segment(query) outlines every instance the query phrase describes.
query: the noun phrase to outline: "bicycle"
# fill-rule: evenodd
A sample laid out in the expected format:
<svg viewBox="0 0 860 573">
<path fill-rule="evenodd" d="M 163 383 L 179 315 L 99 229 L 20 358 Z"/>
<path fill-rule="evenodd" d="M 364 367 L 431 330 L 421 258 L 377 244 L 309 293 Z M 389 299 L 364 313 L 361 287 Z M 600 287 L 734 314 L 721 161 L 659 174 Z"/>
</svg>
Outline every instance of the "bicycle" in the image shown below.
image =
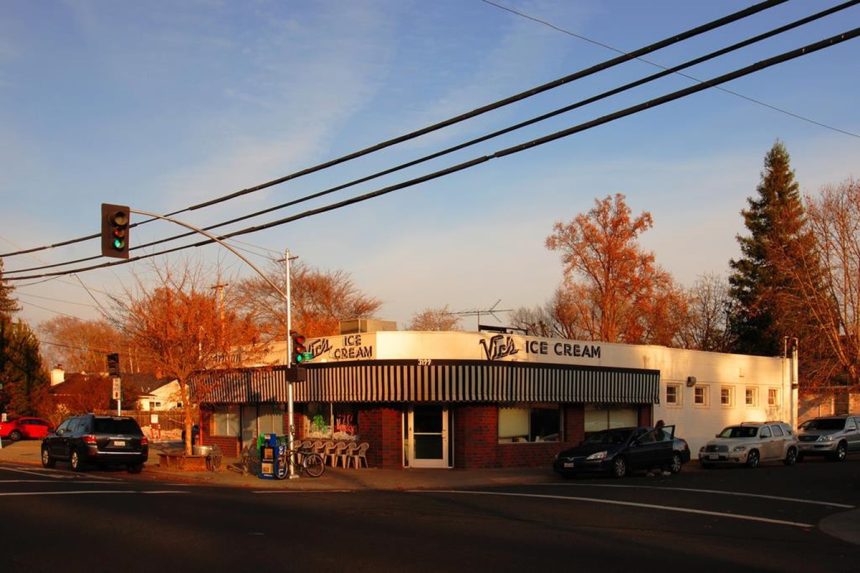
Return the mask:
<svg viewBox="0 0 860 573">
<path fill-rule="evenodd" d="M 279 479 L 286 479 L 290 466 L 297 466 L 300 473 L 304 473 L 310 477 L 317 478 L 323 475 L 325 468 L 325 464 L 321 455 L 308 449 L 297 449 L 291 450 L 284 447 L 282 456 L 279 452 L 279 470 L 276 477 Z M 301 455 L 301 462 L 296 460 Z"/>
</svg>

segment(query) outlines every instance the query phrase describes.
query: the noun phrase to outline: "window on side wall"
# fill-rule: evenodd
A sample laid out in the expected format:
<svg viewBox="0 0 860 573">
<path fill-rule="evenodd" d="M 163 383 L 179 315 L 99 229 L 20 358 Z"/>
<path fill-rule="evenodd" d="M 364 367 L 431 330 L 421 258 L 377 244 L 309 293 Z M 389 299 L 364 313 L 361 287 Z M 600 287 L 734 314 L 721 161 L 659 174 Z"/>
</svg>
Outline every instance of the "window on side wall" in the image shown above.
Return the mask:
<svg viewBox="0 0 860 573">
<path fill-rule="evenodd" d="M 556 406 L 539 407 L 534 406 L 530 407 L 499 407 L 498 436 L 499 443 L 555 442 L 560 440 L 561 418 L 560 409 Z"/>
<path fill-rule="evenodd" d="M 757 388 L 745 388 L 745 404 L 748 406 L 756 406 L 758 401 L 757 392 Z"/>
<path fill-rule="evenodd" d="M 700 407 L 707 407 L 709 404 L 709 386 L 705 385 L 696 385 L 694 388 L 694 405 Z"/>
<path fill-rule="evenodd" d="M 586 435 L 593 432 L 614 428 L 638 426 L 639 415 L 637 407 L 624 407 L 600 404 L 586 404 L 584 411 L 584 429 Z"/>
<path fill-rule="evenodd" d="M 776 388 L 768 388 L 768 406 L 779 406 L 779 390 Z"/>
<path fill-rule="evenodd" d="M 667 384 L 666 389 L 665 401 L 667 406 L 678 406 L 682 405 L 681 390 L 681 384 Z"/>
<path fill-rule="evenodd" d="M 720 403 L 722 407 L 730 407 L 734 405 L 734 396 L 733 387 L 724 386 L 720 388 Z"/>
<path fill-rule="evenodd" d="M 223 405 L 216 406 L 213 414 L 214 428 L 214 436 L 224 436 L 235 437 L 239 436 L 240 431 L 239 422 L 239 409 L 238 405 Z"/>
</svg>

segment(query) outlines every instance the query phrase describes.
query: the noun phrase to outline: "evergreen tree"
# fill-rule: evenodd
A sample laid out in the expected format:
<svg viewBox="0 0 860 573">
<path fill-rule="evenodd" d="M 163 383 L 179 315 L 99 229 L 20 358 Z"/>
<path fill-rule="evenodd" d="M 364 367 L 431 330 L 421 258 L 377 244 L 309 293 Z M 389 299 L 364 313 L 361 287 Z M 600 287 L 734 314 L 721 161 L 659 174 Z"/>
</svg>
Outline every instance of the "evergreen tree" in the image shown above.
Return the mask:
<svg viewBox="0 0 860 573">
<path fill-rule="evenodd" d="M 792 271 L 785 266 L 786 252 L 796 256 L 814 251 L 812 238 L 806 229 L 803 204 L 787 150 L 778 140 L 765 157 L 764 166 L 756 197 L 747 198 L 748 208 L 741 212 L 750 236 L 737 236 L 743 257 L 729 262 L 733 272 L 729 278 L 731 304 L 730 329 L 734 342 L 734 352 L 770 356 L 783 353 L 783 336 L 800 337 L 803 321 L 796 297 L 791 295 L 796 290 Z"/>
<path fill-rule="evenodd" d="M 16 300 L 12 298 L 12 294 L 13 288 L 7 285 L 5 280 L 3 278 L 3 260 L 0 258 L 0 316 L 4 316 L 9 317 L 20 309 L 17 304 Z"/>
</svg>

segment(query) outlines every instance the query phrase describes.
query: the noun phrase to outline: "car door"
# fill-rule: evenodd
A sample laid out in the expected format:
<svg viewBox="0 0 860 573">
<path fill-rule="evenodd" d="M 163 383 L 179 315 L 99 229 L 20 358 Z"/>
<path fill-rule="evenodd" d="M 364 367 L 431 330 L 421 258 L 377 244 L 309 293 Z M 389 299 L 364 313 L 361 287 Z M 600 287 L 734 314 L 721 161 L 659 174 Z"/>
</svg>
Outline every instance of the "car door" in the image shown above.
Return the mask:
<svg viewBox="0 0 860 573">
<path fill-rule="evenodd" d="M 860 421 L 857 417 L 848 417 L 846 420 L 845 429 L 845 433 L 849 451 L 860 451 L 860 424 L 857 423 Z"/>
<path fill-rule="evenodd" d="M 787 437 L 782 427 L 778 424 L 770 425 L 771 433 L 772 433 L 770 453 L 769 459 L 778 459 L 780 460 L 785 458 L 786 441 Z"/>
<path fill-rule="evenodd" d="M 775 457 L 773 435 L 770 425 L 763 425 L 759 428 L 758 435 L 758 447 L 761 460 L 770 460 Z"/>
<path fill-rule="evenodd" d="M 69 431 L 69 427 L 73 419 L 68 419 L 62 422 L 55 432 L 55 434 L 48 439 L 47 444 L 48 449 L 51 455 L 55 457 L 59 457 L 64 456 L 65 449 L 63 445 L 64 437 Z"/>
</svg>

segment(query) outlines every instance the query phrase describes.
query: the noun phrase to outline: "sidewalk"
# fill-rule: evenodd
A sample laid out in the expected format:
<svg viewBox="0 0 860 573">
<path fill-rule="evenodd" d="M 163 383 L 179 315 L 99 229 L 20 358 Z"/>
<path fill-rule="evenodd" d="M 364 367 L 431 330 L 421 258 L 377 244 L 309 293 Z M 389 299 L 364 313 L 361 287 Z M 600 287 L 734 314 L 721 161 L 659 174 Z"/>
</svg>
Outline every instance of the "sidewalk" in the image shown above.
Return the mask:
<svg viewBox="0 0 860 573">
<path fill-rule="evenodd" d="M 176 482 L 215 486 L 248 488 L 258 490 L 348 491 L 359 490 L 384 490 L 445 489 L 553 482 L 559 479 L 550 468 L 462 469 L 429 469 L 327 468 L 323 476 L 316 478 L 302 476 L 296 479 L 272 480 L 244 474 L 231 468 L 238 460 L 225 457 L 218 472 L 191 472 L 159 467 L 158 458 L 159 445 L 155 444 L 150 448 L 150 457 L 141 474 L 128 476 L 134 479 L 167 479 Z M 0 450 L 0 462 L 40 465 L 40 440 L 28 440 L 11 443 L 5 442 Z M 58 469 L 68 469 L 64 462 L 58 462 Z"/>
</svg>

